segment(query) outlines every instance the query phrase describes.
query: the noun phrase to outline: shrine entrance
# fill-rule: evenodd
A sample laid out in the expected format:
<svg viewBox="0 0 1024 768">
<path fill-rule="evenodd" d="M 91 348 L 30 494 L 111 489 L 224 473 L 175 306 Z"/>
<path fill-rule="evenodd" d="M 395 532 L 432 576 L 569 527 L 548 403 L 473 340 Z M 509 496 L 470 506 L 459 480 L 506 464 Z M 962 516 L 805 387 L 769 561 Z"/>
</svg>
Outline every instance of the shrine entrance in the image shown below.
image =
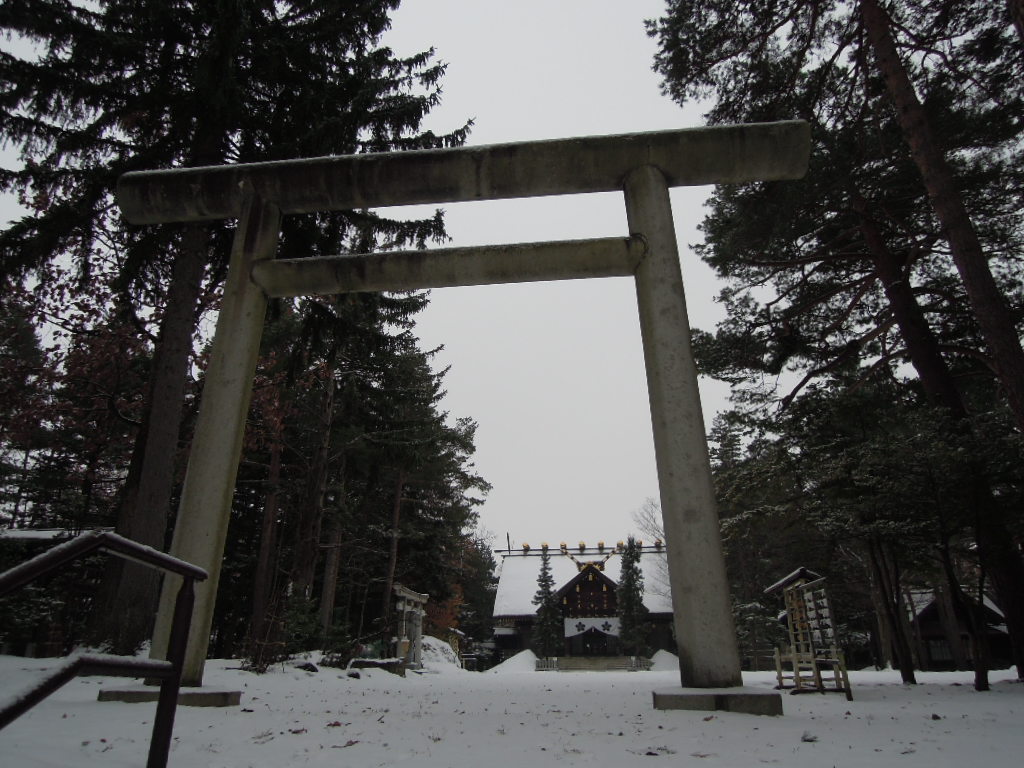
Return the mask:
<svg viewBox="0 0 1024 768">
<path fill-rule="evenodd" d="M 700 688 L 738 687 L 741 683 L 739 658 L 730 604 L 669 193 L 672 186 L 796 179 L 806 172 L 810 146 L 809 125 L 792 121 L 446 149 L 372 154 L 129 173 L 118 180 L 117 201 L 128 222 L 143 224 L 239 219 L 235 237 L 171 547 L 172 555 L 207 569 L 211 578 L 199 586 L 183 679 L 185 686 L 201 683 L 251 389 L 268 297 L 371 291 L 396 291 L 483 284 L 623 276 L 635 280 L 649 394 L 682 685 Z M 612 191 L 623 192 L 629 232 L 614 238 L 275 260 L 281 217 L 322 211 Z M 154 657 L 164 656 L 178 582 L 169 576 L 164 583 L 152 647 Z"/>
<path fill-rule="evenodd" d="M 591 626 L 577 634 L 567 637 L 567 655 L 574 656 L 614 656 L 618 654 L 618 638 L 595 626 Z"/>
</svg>

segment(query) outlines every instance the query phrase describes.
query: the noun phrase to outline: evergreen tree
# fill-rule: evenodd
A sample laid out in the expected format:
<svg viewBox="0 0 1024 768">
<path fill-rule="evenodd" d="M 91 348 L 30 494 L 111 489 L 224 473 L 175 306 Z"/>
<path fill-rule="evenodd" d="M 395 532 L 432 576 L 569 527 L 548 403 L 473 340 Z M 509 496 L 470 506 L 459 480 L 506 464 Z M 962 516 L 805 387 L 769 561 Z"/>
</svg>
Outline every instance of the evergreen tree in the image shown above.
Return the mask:
<svg viewBox="0 0 1024 768">
<path fill-rule="evenodd" d="M 708 222 L 705 256 L 733 285 L 722 295 L 732 311 L 721 338 L 735 342 L 732 356 L 716 354 L 713 362 L 726 374 L 758 359 L 763 371 L 778 372 L 789 362 L 809 372 L 806 380 L 847 366 L 858 355 L 872 363 L 867 369 L 882 376 L 889 361 L 909 358 L 936 404 L 962 409 L 955 388 L 941 372 L 940 350 L 975 348 L 984 359 L 977 322 L 962 320 L 972 299 L 953 275 L 943 229 L 907 148 L 861 29 L 860 2 L 758 4 L 705 1 L 671 3 L 667 17 L 652 27 L 662 43 L 656 66 L 665 77 L 665 90 L 679 101 L 710 95 L 716 102 L 708 117 L 716 123 L 801 117 L 811 121 L 815 144 L 808 178 L 798 183 L 748 185 L 719 190 Z M 909 0 L 891 5 L 908 35 L 907 48 L 922 47 L 925 63 L 915 74 L 925 92 L 931 120 L 941 127 L 941 139 L 958 166 L 959 184 L 982 228 L 984 241 L 1011 308 L 1020 304 L 1019 285 L 998 262 L 1019 251 L 1024 235 L 1021 216 L 1022 176 L 1019 170 L 1020 58 L 996 5 L 965 3 L 963 9 L 928 10 Z M 767 283 L 775 285 L 777 296 L 754 296 L 739 286 Z M 969 366 L 974 375 L 988 372 L 985 363 Z M 970 363 L 961 353 L 953 358 L 960 368 Z M 713 44 L 694 47 L 695 40 Z"/>
<path fill-rule="evenodd" d="M 467 539 L 461 548 L 458 573 L 463 595 L 463 602 L 460 608 L 459 627 L 471 641 L 486 642 L 493 634 L 492 618 L 497 582 L 495 575 L 496 565 L 490 539 L 480 534 L 475 534 Z"/>
<path fill-rule="evenodd" d="M 832 379 L 857 385 L 905 376 L 898 364 L 909 361 L 918 375 L 908 388 L 958 418 L 966 440 L 976 428 L 977 414 L 1008 407 L 1019 430 L 1024 428 L 1024 355 L 1013 323 L 1023 301 L 1014 260 L 1024 241 L 1019 125 L 1024 97 L 1024 62 L 1004 4 L 867 0 L 761 3 L 688 0 L 670 3 L 666 16 L 649 27 L 662 47 L 655 63 L 668 93 L 681 102 L 696 97 L 713 97 L 712 123 L 803 117 L 811 122 L 816 143 L 806 183 L 753 185 L 719 190 L 713 201 L 704 255 L 731 283 L 723 294 L 730 316 L 714 336 L 700 335 L 695 346 L 706 369 L 737 382 L 794 381 L 778 373 L 795 372 L 797 384 L 781 401 L 786 406 L 811 382 Z M 1002 503 L 991 471 L 968 457 L 977 541 L 1013 639 L 1016 661 L 1024 664 L 1024 563 L 1012 544 L 1014 517 Z M 773 403 L 774 395 L 748 388 L 743 396 L 757 406 Z"/>
<path fill-rule="evenodd" d="M 0 276 L 19 280 L 30 275 L 44 285 L 50 272 L 71 266 L 86 284 L 95 254 L 109 251 L 120 265 L 121 307 L 129 319 L 145 327 L 144 317 L 157 318 L 154 347 L 145 409 L 122 498 L 117 528 L 122 533 L 159 549 L 164 546 L 184 397 L 193 351 L 193 335 L 206 283 L 215 287 L 221 278 L 229 239 L 224 224 L 128 229 L 116 215 L 111 195 L 116 178 L 128 170 L 443 146 L 462 143 L 465 129 L 441 136 L 419 130 L 421 120 L 438 98 L 437 84 L 444 70 L 427 52 L 403 59 L 378 44 L 398 0 L 267 3 L 259 0 L 174 1 L 106 0 L 97 4 L 42 0 L 3 3 L 0 24 L 6 33 L 38 46 L 38 55 L 0 54 L 0 133 L 22 152 L 23 168 L 0 172 L 0 188 L 18 193 L 31 212 L 0 234 Z M 402 223 L 363 212 L 288 218 L 282 237 L 281 254 L 296 256 L 350 250 L 354 244 L 380 239 L 398 247 L 444 236 L 440 216 Z M 118 644 L 123 651 L 144 639 L 157 584 L 151 573 L 128 565 L 119 579 L 112 599 L 131 612 L 120 616 Z"/>
<path fill-rule="evenodd" d="M 259 561 L 252 598 L 252 664 L 257 668 L 287 647 L 316 641 L 316 631 L 295 639 L 289 617 L 309 616 L 318 602 L 320 634 L 333 635 L 340 630 L 368 644 L 379 631 L 392 603 L 390 585 L 396 581 L 431 596 L 432 603 L 458 610 L 464 548 L 476 521 L 477 495 L 488 488 L 471 468 L 475 423 L 465 418 L 451 423 L 439 408 L 443 372 L 431 372 L 428 354 L 418 351 L 416 339 L 407 330 L 391 335 L 366 323 L 343 338 L 336 320 L 321 326 L 320 341 L 304 344 L 300 355 L 275 359 L 274 349 L 289 348 L 289 333 L 270 325 L 252 408 L 253 463 L 241 469 L 253 484 L 276 478 L 266 490 L 262 533 L 257 534 L 251 501 L 239 483 L 232 525 L 246 526 L 247 536 L 260 536 Z M 249 598 L 248 592 L 239 600 L 223 603 L 225 623 Z M 296 370 L 289 385 L 279 369 L 288 360 Z M 339 350 L 328 365 L 323 349 Z M 239 556 L 242 569 L 257 567 Z M 393 316 L 390 324 L 401 328 L 401 317 Z M 281 316 L 283 326 L 299 320 Z"/>
<path fill-rule="evenodd" d="M 845 187 L 844 204 L 790 208 L 795 218 L 813 216 L 818 224 L 790 243 L 805 257 L 817 239 L 827 237 L 838 251 L 837 268 L 845 264 L 860 226 L 843 226 L 844 214 L 868 212 L 872 225 L 894 223 L 907 234 L 923 224 L 933 231 L 930 238 L 918 239 L 914 258 L 953 264 L 980 336 L 1019 428 L 1024 429 L 1024 352 L 1013 324 L 1020 285 L 1005 279 L 997 261 L 1020 250 L 1022 181 L 1020 171 L 1019 117 L 1024 101 L 1024 63 L 1004 5 L 980 0 L 965 2 L 788 0 L 770 4 L 716 0 L 676 0 L 650 29 L 661 45 L 655 68 L 665 76 L 665 90 L 680 102 L 696 97 L 713 97 L 715 104 L 708 116 L 715 123 L 802 117 L 810 121 L 821 151 L 834 155 L 873 153 L 873 160 L 853 166 L 841 161 L 835 179 Z M 917 192 L 912 196 L 880 193 L 884 201 L 874 199 L 881 177 L 905 168 L 903 187 Z M 927 200 L 920 222 L 912 221 L 905 204 L 917 198 Z M 781 323 L 793 342 L 800 341 L 799 327 Z M 790 186 L 761 185 L 779 189 L 782 206 Z M 773 218 L 785 228 L 788 214 Z M 898 257 L 893 267 L 912 264 Z"/>
<path fill-rule="evenodd" d="M 741 460 L 715 467 L 725 549 L 735 604 L 750 626 L 739 628 L 750 636 L 753 651 L 764 647 L 753 635 L 770 640 L 755 611 L 765 586 L 800 565 L 827 576 L 838 616 L 840 637 L 874 636 L 875 663 L 893 663 L 910 683 L 921 660 L 906 615 L 906 589 L 945 589 L 962 617 L 971 615 L 982 570 L 972 535 L 976 514 L 972 466 L 963 457 L 975 456 L 1000 482 L 1000 500 L 1009 510 L 1021 504 L 1021 439 L 995 436 L 1006 426 L 979 426 L 978 435 L 964 434 L 946 410 L 916 404 L 896 385 L 850 389 L 841 381 L 830 387 L 816 386 L 785 410 L 751 427 Z M 974 666 L 978 688 L 985 688 L 986 664 L 980 660 Z M 977 636 L 981 627 L 967 629 Z M 868 649 L 850 649 L 859 655 Z"/>
<path fill-rule="evenodd" d="M 644 581 L 640 566 L 642 545 L 630 535 L 621 553 L 620 575 L 616 590 L 617 613 L 619 620 L 620 644 L 626 655 L 638 656 L 646 653 L 648 626 L 646 620 L 648 611 L 643 603 Z"/>
<path fill-rule="evenodd" d="M 551 567 L 550 556 L 545 549 L 541 555 L 541 566 L 538 578 L 538 589 L 532 601 L 538 607 L 537 616 L 533 632 L 533 649 L 542 657 L 558 656 L 563 644 L 564 631 L 561 607 L 558 602 Z"/>
</svg>

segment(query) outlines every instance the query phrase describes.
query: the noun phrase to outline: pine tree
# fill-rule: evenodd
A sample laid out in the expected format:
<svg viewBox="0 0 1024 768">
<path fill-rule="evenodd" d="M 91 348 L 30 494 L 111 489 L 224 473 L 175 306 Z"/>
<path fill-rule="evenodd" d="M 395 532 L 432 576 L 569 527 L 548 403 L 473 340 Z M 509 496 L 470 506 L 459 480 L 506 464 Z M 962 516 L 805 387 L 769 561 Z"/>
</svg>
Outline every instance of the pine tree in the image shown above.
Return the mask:
<svg viewBox="0 0 1024 768">
<path fill-rule="evenodd" d="M 809 371 L 802 383 L 849 365 L 858 355 L 872 363 L 866 370 L 883 376 L 890 360 L 911 358 L 929 397 L 951 409 L 964 408 L 941 363 L 942 349 L 975 349 L 982 361 L 987 353 L 974 320 L 963 322 L 964 308 L 973 302 L 963 280 L 951 279 L 946 229 L 933 212 L 933 200 L 903 139 L 903 130 L 879 76 L 876 58 L 863 33 L 862 8 L 874 3 L 783 2 L 764 9 L 760 3 L 701 1 L 671 3 L 668 16 L 652 27 L 662 45 L 655 67 L 665 76 L 665 90 L 679 101 L 710 95 L 716 102 L 708 117 L 714 123 L 801 117 L 811 122 L 815 143 L 808 179 L 797 183 L 753 185 L 719 190 L 712 216 L 705 225 L 709 246 L 703 255 L 723 274 L 749 285 L 773 282 L 779 296 L 756 300 L 736 285 L 722 294 L 732 310 L 720 336 L 737 343 L 732 355 L 716 350 L 713 361 L 727 374 L 758 358 L 763 369 L 775 373 L 788 363 Z M 957 167 L 959 188 L 983 227 L 984 242 L 1007 299 L 1019 304 L 1017 285 L 997 262 L 1020 249 L 1022 240 L 1018 124 L 1023 97 L 1018 49 L 998 9 L 990 3 L 926 4 L 905 0 L 890 6 L 906 35 L 905 49 L 921 48 L 922 66 L 912 71 L 924 93 L 930 120 L 942 129 L 939 138 Z M 956 365 L 982 375 L 992 372 L 988 365 L 954 358 Z M 928 325 L 943 328 L 941 336 L 928 335 Z"/>
<path fill-rule="evenodd" d="M 709 241 L 704 256 L 734 283 L 723 293 L 731 314 L 715 336 L 700 335 L 695 346 L 706 367 L 735 381 L 790 369 L 800 373 L 798 386 L 782 401 L 784 406 L 811 382 L 832 379 L 855 385 L 902 377 L 898 363 L 908 361 L 919 376 L 908 389 L 957 416 L 968 439 L 977 413 L 1007 406 L 1019 430 L 1024 428 L 1024 355 L 1013 323 L 1022 301 L 1013 258 L 1024 240 L 1024 177 L 1020 172 L 1019 116 L 1024 102 L 1024 62 L 1004 4 L 860 0 L 763 3 L 690 0 L 670 3 L 666 17 L 649 27 L 662 46 L 655 66 L 665 77 L 665 91 L 679 101 L 710 96 L 716 101 L 708 116 L 713 123 L 803 117 L 811 122 L 816 145 L 806 183 L 754 185 L 718 191 L 705 229 Z M 1024 665 L 1024 563 L 1012 544 L 1013 521 L 993 489 L 1000 481 L 971 457 L 978 544 L 1014 642 L 1015 660 Z M 772 401 L 763 392 L 748 390 L 745 397 L 760 406 Z"/>
<path fill-rule="evenodd" d="M 621 553 L 620 577 L 616 589 L 617 615 L 619 619 L 620 645 L 627 655 L 637 656 L 645 654 L 648 629 L 646 621 L 648 611 L 643 603 L 644 587 L 643 575 L 640 569 L 642 545 L 630 535 Z"/>
<path fill-rule="evenodd" d="M 564 631 L 562 613 L 558 602 L 551 567 L 550 556 L 545 549 L 541 556 L 541 566 L 538 578 L 538 588 L 532 602 L 538 606 L 537 617 L 533 632 L 533 649 L 542 657 L 550 657 L 559 655 L 563 641 Z"/>
</svg>

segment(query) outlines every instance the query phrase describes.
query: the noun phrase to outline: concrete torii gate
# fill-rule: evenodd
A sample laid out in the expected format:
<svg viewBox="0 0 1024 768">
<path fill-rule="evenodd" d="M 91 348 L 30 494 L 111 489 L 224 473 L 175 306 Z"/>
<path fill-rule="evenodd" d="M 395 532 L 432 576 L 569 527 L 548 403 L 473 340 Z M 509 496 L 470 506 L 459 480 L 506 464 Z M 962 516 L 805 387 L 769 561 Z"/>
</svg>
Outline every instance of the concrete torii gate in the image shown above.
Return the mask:
<svg viewBox="0 0 1024 768">
<path fill-rule="evenodd" d="M 806 172 L 810 142 L 807 123 L 792 121 L 458 148 L 303 159 L 240 165 L 128 173 L 119 180 L 116 199 L 129 223 L 148 224 L 239 218 L 170 554 L 207 569 L 211 579 L 199 586 L 183 684 L 201 685 L 243 433 L 268 297 L 617 276 L 635 277 L 650 402 L 682 685 L 694 688 L 731 688 L 741 685 L 740 665 L 725 570 L 668 187 L 800 178 Z M 282 260 L 274 260 L 281 215 L 364 208 L 623 190 L 629 237 Z M 151 653 L 163 656 L 177 586 L 168 575 L 163 588 Z"/>
</svg>

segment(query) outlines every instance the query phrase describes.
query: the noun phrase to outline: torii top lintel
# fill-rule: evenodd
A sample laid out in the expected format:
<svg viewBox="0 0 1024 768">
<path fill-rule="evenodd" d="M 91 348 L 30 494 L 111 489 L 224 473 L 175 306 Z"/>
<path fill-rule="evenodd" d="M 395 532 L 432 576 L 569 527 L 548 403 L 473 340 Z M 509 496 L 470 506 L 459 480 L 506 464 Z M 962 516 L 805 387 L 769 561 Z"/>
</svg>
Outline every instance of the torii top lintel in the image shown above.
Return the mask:
<svg viewBox="0 0 1024 768">
<path fill-rule="evenodd" d="M 128 221 L 139 224 L 215 220 L 240 216 L 244 183 L 248 182 L 256 196 L 278 207 L 283 214 L 422 204 L 612 191 L 621 189 L 626 176 L 638 166 L 653 165 L 659 169 L 670 186 L 798 179 L 806 172 L 810 148 L 810 131 L 806 121 L 783 121 L 604 136 L 586 137 L 444 149 L 350 155 L 219 166 L 132 172 L 120 177 L 116 199 Z"/>
</svg>

